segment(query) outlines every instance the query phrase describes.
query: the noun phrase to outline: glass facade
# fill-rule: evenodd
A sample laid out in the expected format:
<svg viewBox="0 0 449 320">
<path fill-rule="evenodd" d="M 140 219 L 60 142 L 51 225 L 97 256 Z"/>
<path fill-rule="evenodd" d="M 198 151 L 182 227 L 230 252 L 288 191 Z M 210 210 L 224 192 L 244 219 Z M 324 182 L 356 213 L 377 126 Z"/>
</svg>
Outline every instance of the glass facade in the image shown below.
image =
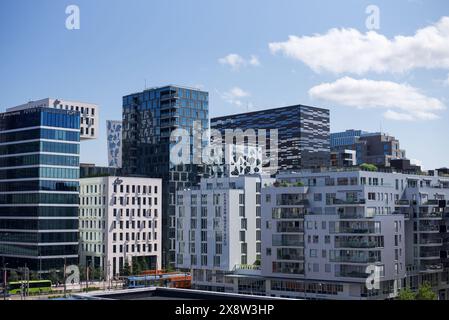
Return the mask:
<svg viewBox="0 0 449 320">
<path fill-rule="evenodd" d="M 306 168 L 325 167 L 329 165 L 330 159 L 330 152 L 329 137 L 330 125 L 329 121 L 330 114 L 329 110 L 300 105 L 294 106 L 272 109 L 215 118 L 211 119 L 211 128 L 218 130 L 224 135 L 225 131 L 231 129 L 235 130 L 240 129 L 244 131 L 251 129 L 257 134 L 258 130 L 265 129 L 268 135 L 269 130 L 278 130 L 278 162 L 279 170 L 298 170 Z M 267 150 L 270 150 L 269 141 L 267 139 Z"/>
<path fill-rule="evenodd" d="M 61 110 L 50 108 L 35 108 L 0 114 L 0 257 L 13 268 L 26 266 L 32 270 L 45 273 L 51 269 L 60 269 L 65 264 L 78 264 L 78 258 L 79 155 L 80 127 L 80 113 L 75 111 Z"/>
<path fill-rule="evenodd" d="M 194 120 L 201 124 L 201 130 L 209 129 L 209 110 L 208 93 L 194 89 L 170 86 L 147 90 L 123 97 L 123 169 L 126 174 L 136 174 L 163 179 L 163 236 L 162 240 L 164 247 L 162 253 L 164 263 L 173 265 L 175 261 L 175 196 L 176 190 L 182 190 L 198 182 L 204 170 L 201 165 L 188 164 L 176 166 L 171 165 L 170 156 L 171 147 L 170 136 L 174 129 L 186 129 L 192 137 Z M 191 146 L 194 140 L 191 138 Z"/>
</svg>

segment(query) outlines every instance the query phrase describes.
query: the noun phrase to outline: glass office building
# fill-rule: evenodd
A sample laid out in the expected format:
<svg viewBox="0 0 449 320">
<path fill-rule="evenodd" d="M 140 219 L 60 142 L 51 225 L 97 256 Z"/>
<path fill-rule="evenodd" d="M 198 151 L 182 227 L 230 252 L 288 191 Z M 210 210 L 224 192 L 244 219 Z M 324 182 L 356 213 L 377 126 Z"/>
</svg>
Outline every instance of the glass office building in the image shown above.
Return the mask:
<svg viewBox="0 0 449 320">
<path fill-rule="evenodd" d="M 190 163 L 174 166 L 170 158 L 170 151 L 174 144 L 170 142 L 170 135 L 174 129 L 186 129 L 189 133 L 191 138 L 190 144 L 193 144 L 194 121 L 198 122 L 200 130 L 205 130 L 209 128 L 209 101 L 208 93 L 196 89 L 169 85 L 164 87 L 150 89 L 123 97 L 123 148 L 122 153 L 123 159 L 122 163 L 124 173 L 130 175 L 137 175 L 163 179 L 163 203 L 162 208 L 163 214 L 162 245 L 163 243 L 162 258 L 165 266 L 174 265 L 175 259 L 175 194 L 177 190 L 182 190 L 196 184 L 200 179 L 204 171 L 203 165 L 193 163 L 193 148 L 191 148 Z M 206 141 L 202 141 L 203 146 Z"/>
<path fill-rule="evenodd" d="M 8 268 L 28 267 L 31 271 L 46 272 L 53 269 L 60 270 L 65 265 L 78 264 L 79 151 L 80 135 L 80 112 L 47 108 L 32 108 L 24 110 L 8 112 L 0 114 L 0 263 L 6 263 Z"/>
</svg>

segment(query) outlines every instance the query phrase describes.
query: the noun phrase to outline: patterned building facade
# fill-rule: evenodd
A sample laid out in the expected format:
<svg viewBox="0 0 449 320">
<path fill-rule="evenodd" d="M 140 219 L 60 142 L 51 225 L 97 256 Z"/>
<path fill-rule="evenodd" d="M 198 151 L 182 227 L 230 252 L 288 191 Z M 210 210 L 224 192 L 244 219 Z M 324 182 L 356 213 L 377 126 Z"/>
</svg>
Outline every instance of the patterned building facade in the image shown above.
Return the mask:
<svg viewBox="0 0 449 320">
<path fill-rule="evenodd" d="M 263 129 L 267 130 L 267 135 L 270 130 L 278 129 L 278 170 L 298 170 L 302 168 L 310 168 L 328 166 L 330 159 L 330 153 L 329 132 L 330 128 L 329 119 L 330 114 L 329 110 L 300 105 L 259 111 L 241 114 L 225 116 L 211 119 L 211 128 L 219 130 L 224 134 L 227 129 L 240 129 L 244 131 L 249 129 L 253 129 L 257 132 Z M 272 150 L 269 141 L 267 141 L 267 152 Z"/>
</svg>

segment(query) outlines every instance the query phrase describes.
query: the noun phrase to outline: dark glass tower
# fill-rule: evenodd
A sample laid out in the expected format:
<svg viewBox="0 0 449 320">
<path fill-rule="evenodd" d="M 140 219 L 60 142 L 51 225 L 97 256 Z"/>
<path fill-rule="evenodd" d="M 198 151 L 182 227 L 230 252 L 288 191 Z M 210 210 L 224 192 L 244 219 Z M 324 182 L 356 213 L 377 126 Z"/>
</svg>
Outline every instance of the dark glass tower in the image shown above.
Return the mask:
<svg viewBox="0 0 449 320">
<path fill-rule="evenodd" d="M 10 268 L 27 267 L 31 270 L 45 272 L 52 269 L 61 270 L 64 264 L 78 264 L 78 219 L 80 116 L 79 112 L 46 108 L 33 108 L 24 110 L 8 112 L 0 114 L 0 262 L 4 261 Z"/>
<path fill-rule="evenodd" d="M 162 258 L 165 267 L 173 266 L 175 261 L 175 191 L 189 187 L 197 183 L 202 175 L 204 169 L 202 165 L 193 163 L 193 156 L 191 147 L 190 163 L 174 166 L 170 158 L 170 150 L 173 145 L 170 141 L 170 135 L 174 129 L 186 129 L 192 138 L 194 127 L 194 121 L 197 121 L 203 131 L 209 128 L 208 107 L 208 93 L 195 89 L 176 86 L 167 86 L 165 87 L 155 88 L 123 97 L 123 167 L 124 173 L 163 179 L 163 198 L 162 209 L 163 213 Z M 193 138 L 189 143 L 193 144 Z"/>
<path fill-rule="evenodd" d="M 330 164 L 330 114 L 329 110 L 313 107 L 301 105 L 271 109 L 234 115 L 219 117 L 211 119 L 211 128 L 218 130 L 224 134 L 226 129 L 239 129 L 244 130 L 253 129 L 257 133 L 261 129 L 269 130 L 274 129 L 278 129 L 278 166 L 280 171 L 285 170 L 298 170 L 308 168 L 328 167 Z"/>
</svg>

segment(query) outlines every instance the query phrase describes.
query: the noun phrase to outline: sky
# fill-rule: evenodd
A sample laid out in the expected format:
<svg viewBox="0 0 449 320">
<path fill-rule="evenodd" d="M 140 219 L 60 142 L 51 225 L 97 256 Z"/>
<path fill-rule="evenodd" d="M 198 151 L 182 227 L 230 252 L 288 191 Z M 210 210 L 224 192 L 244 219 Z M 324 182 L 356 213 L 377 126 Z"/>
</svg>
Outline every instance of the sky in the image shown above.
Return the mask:
<svg viewBox="0 0 449 320">
<path fill-rule="evenodd" d="M 29 101 L 49 97 L 95 103 L 100 106 L 100 137 L 94 141 L 81 142 L 81 161 L 101 165 L 107 165 L 106 120 L 121 120 L 122 96 L 150 87 L 172 84 L 196 87 L 209 91 L 210 117 L 297 104 L 309 105 L 331 109 L 331 132 L 355 129 L 377 132 L 381 130 L 398 138 L 408 157 L 428 169 L 449 166 L 449 2 L 445 0 L 340 0 L 295 1 L 291 0 L 69 0 L 0 0 L 0 111 Z M 79 7 L 80 29 L 71 30 L 66 27 L 66 9 L 70 4 Z"/>
</svg>

